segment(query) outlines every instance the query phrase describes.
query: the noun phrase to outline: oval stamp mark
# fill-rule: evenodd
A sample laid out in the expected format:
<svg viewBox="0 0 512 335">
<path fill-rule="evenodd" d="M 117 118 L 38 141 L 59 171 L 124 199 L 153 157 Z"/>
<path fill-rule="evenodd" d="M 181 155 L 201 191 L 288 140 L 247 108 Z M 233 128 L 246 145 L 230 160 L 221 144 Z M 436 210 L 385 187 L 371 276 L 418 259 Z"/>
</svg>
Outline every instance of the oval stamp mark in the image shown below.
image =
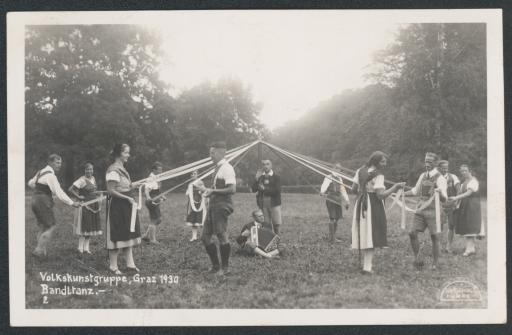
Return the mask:
<svg viewBox="0 0 512 335">
<path fill-rule="evenodd" d="M 466 278 L 456 278 L 445 283 L 442 287 L 440 291 L 439 299 L 441 302 L 450 303 L 477 302 L 482 302 L 483 300 L 482 294 L 480 289 L 475 283 L 470 280 Z"/>
</svg>

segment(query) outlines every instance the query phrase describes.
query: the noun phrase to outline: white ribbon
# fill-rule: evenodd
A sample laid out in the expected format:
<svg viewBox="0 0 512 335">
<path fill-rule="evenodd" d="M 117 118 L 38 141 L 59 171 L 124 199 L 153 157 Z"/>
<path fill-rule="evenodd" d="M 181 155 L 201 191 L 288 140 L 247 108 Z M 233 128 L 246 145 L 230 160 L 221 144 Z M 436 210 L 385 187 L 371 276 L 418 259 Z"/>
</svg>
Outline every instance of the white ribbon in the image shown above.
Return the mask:
<svg viewBox="0 0 512 335">
<path fill-rule="evenodd" d="M 74 228 L 76 234 L 81 234 L 81 230 L 82 212 L 82 206 L 75 208 L 73 224 Z"/>
<path fill-rule="evenodd" d="M 405 193 L 403 190 L 399 190 L 396 194 L 392 194 L 391 197 L 393 201 L 392 205 L 387 208 L 387 212 L 396 204 L 401 207 L 401 228 L 405 230 L 405 212 L 407 211 L 415 214 L 425 209 L 431 205 L 434 200 L 435 206 L 436 230 L 439 234 L 441 231 L 441 210 L 439 194 L 438 192 L 434 192 L 434 194 L 426 201 L 422 205 L 415 209 L 409 208 L 405 203 Z M 400 196 L 403 199 L 399 200 Z"/>
<path fill-rule="evenodd" d="M 97 213 L 101 211 L 101 202 L 107 198 L 103 195 L 101 195 L 101 196 L 91 200 L 81 203 L 79 207 L 75 208 L 74 215 L 73 225 L 77 234 L 78 234 L 82 233 L 79 231 L 81 227 L 83 213 L 83 209 L 84 207 L 90 211 L 94 213 Z M 97 210 L 93 209 L 92 209 L 88 206 L 92 204 L 99 202 L 100 204 Z"/>
<path fill-rule="evenodd" d="M 435 205 L 435 209 L 436 227 L 437 233 L 441 233 L 441 220 L 440 201 L 439 194 L 438 192 L 434 192 Z"/>
<path fill-rule="evenodd" d="M 335 176 L 339 176 L 352 182 L 353 182 L 353 178 L 348 176 L 341 173 L 325 167 L 286 151 L 277 147 L 266 142 L 261 142 L 269 147 L 279 152 L 297 162 L 302 165 L 335 182 L 341 185 L 347 187 L 351 188 L 335 178 L 333 178 L 328 174 L 334 174 Z M 328 172 L 325 173 L 317 169 L 322 169 Z"/>
<path fill-rule="evenodd" d="M 165 172 L 164 172 L 151 178 L 142 179 L 133 183 L 137 185 L 145 183 L 149 181 L 154 181 L 158 182 L 178 177 L 187 174 L 191 173 L 193 171 L 207 167 L 213 164 L 211 158 L 206 158 Z M 242 153 L 251 148 L 259 142 L 259 140 L 227 151 L 225 158 L 228 160 L 238 156 Z"/>
<path fill-rule="evenodd" d="M 196 208 L 195 203 L 193 196 L 193 189 L 195 182 L 192 182 L 188 187 L 187 193 L 189 197 L 189 201 L 191 209 L 195 212 L 199 212 L 205 209 L 205 198 L 203 197 L 201 197 L 201 202 L 199 208 Z"/>
<path fill-rule="evenodd" d="M 135 232 L 135 226 L 137 215 L 137 211 L 141 209 L 142 205 L 142 186 L 144 185 L 140 185 L 138 189 L 139 189 L 138 194 L 139 192 L 138 198 L 138 202 L 133 202 L 132 204 L 131 217 L 130 228 L 130 232 Z"/>
</svg>

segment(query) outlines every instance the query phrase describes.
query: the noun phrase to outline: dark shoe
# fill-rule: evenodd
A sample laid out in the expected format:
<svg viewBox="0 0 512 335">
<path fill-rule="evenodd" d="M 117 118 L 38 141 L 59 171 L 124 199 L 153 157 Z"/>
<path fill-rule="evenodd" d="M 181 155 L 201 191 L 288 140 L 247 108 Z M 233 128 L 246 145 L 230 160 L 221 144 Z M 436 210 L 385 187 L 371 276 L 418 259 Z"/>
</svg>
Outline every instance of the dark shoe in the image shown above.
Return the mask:
<svg viewBox="0 0 512 335">
<path fill-rule="evenodd" d="M 373 271 L 361 270 L 361 274 L 364 275 L 373 275 Z"/>
<path fill-rule="evenodd" d="M 118 269 L 113 269 L 109 268 L 108 270 L 109 274 L 114 275 L 123 275 L 123 273 L 117 268 Z"/>
<path fill-rule="evenodd" d="M 214 274 L 219 272 L 220 270 L 220 268 L 214 267 L 212 268 L 206 273 L 210 274 Z"/>
<path fill-rule="evenodd" d="M 415 260 L 413 263 L 414 267 L 417 269 L 422 269 L 424 265 L 424 262 L 423 261 Z"/>
<path fill-rule="evenodd" d="M 45 260 L 47 257 L 44 253 L 40 252 L 33 251 L 32 254 L 33 257 L 37 260 L 42 261 L 40 260 Z"/>
<path fill-rule="evenodd" d="M 215 243 L 210 243 L 209 245 L 205 246 L 206 251 L 211 261 L 212 265 L 212 270 L 216 269 L 216 270 L 212 272 L 217 272 L 220 268 L 220 264 L 218 256 L 217 247 Z"/>
<path fill-rule="evenodd" d="M 230 268 L 222 268 L 220 272 L 219 270 L 219 275 L 227 276 L 231 275 L 231 273 L 229 269 Z"/>
<path fill-rule="evenodd" d="M 125 271 L 125 273 L 130 275 L 131 274 L 141 273 L 140 272 L 140 270 L 136 267 L 127 267 Z"/>
</svg>

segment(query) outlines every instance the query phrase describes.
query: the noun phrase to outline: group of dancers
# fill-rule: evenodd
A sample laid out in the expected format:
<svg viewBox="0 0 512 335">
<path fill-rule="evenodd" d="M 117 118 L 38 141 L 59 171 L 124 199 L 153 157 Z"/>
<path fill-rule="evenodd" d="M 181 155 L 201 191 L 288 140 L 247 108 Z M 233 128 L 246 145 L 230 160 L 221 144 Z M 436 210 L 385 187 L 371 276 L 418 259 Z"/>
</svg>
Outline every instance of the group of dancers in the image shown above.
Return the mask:
<svg viewBox="0 0 512 335">
<path fill-rule="evenodd" d="M 460 174 L 462 178 L 462 184 L 456 175 L 449 173 L 449 162 L 445 160 L 440 160 L 436 154 L 430 152 L 426 153 L 424 162 L 425 170 L 419 177 L 414 187 L 406 191 L 404 182 L 396 183 L 391 187 L 386 189 L 383 171 L 387 164 L 388 156 L 382 152 L 378 151 L 372 154 L 367 163 L 356 172 L 354 179 L 354 189 L 358 194 L 354 209 L 352 224 L 352 248 L 361 250 L 363 254 L 362 274 L 371 274 L 373 261 L 374 249 L 387 247 L 387 226 L 386 211 L 383 200 L 393 194 L 397 198 L 397 193 L 401 188 L 404 197 L 411 196 L 419 197 L 413 211 L 413 221 L 409 230 L 410 243 L 414 256 L 414 266 L 420 270 L 425 264 L 421 257 L 418 234 L 424 232 L 428 229 L 432 242 L 432 260 L 431 269 L 436 270 L 439 265 L 440 244 L 443 226 L 447 226 L 447 243 L 443 250 L 451 254 L 454 233 L 465 237 L 466 245 L 462 256 L 470 256 L 476 254 L 475 239 L 485 235 L 482 223 L 478 181 L 472 174 L 470 167 L 465 164 L 460 166 Z M 401 204 L 405 211 L 406 204 L 404 200 Z"/>
<path fill-rule="evenodd" d="M 392 195 L 396 202 L 399 192 L 404 196 L 417 196 L 419 200 L 414 211 L 414 219 L 409 232 L 410 241 L 414 256 L 414 266 L 421 268 L 424 264 L 420 257 L 418 234 L 428 229 L 431 237 L 433 254 L 432 270 L 437 268 L 440 250 L 441 234 L 438 221 L 440 215 L 448 230 L 447 243 L 443 250 L 451 253 L 454 233 L 462 235 L 466 238 L 466 248 L 462 256 L 475 255 L 475 239 L 483 234 L 478 182 L 467 165 L 460 166 L 461 182 L 456 175 L 449 173 L 449 163 L 438 159 L 437 154 L 427 153 L 425 157 L 425 169 L 414 187 L 406 191 L 404 181 L 387 188 L 383 172 L 387 164 L 388 156 L 378 150 L 372 154 L 366 164 L 357 170 L 352 180 L 352 191 L 357 192 L 352 223 L 352 248 L 360 251 L 363 257 L 362 274 L 372 274 L 374 248 L 387 247 L 387 223 L 384 199 Z M 53 195 L 68 205 L 76 207 L 74 230 L 78 238 L 78 252 L 91 254 L 89 244 L 91 236 L 103 235 L 99 214 L 101 209 L 101 197 L 107 197 L 105 235 L 109 258 L 109 270 L 112 274 L 139 273 L 133 257 L 133 247 L 139 245 L 143 240 L 158 245 L 157 228 L 162 220 L 160 205 L 166 198 L 156 177 L 162 173 L 162 164 L 158 162 L 153 163 L 150 175 L 144 182 L 145 203 L 151 219 L 146 232 L 142 235 L 139 219 L 140 202 L 137 198 L 136 189 L 141 189 L 141 183 L 131 181 L 130 175 L 124 166 L 130 157 L 130 147 L 126 144 L 116 144 L 112 151 L 113 162 L 106 171 L 107 191 L 98 191 L 92 163 L 85 164 L 84 175 L 77 179 L 68 190 L 75 201 L 62 190 L 55 174 L 61 169 L 62 158 L 55 154 L 49 156 L 47 166 L 38 172 L 28 183 L 34 190 L 31 205 L 40 229 L 33 255 L 38 258 L 44 258 L 56 224 L 53 208 Z M 192 228 L 191 242 L 198 240 L 198 228 L 203 226 L 201 238 L 212 266 L 210 272 L 228 276 L 231 247 L 227 231 L 229 216 L 234 212 L 232 196 L 236 191 L 236 175 L 233 167 L 225 158 L 227 145 L 222 141 L 213 143 L 210 147 L 210 157 L 215 167 L 210 181 L 203 182 L 196 170 L 192 174 L 192 179 L 187 188 L 186 195 L 188 199 L 186 224 Z M 251 237 L 254 232 L 265 227 L 272 232 L 270 240 L 279 242 L 281 235 L 281 185 L 279 176 L 272 170 L 272 163 L 268 160 L 263 160 L 263 168 L 256 173 L 252 189 L 257 195 L 258 210 L 252 212 L 253 222 L 245 226 L 236 240 L 243 250 L 268 258 L 278 257 L 279 248 L 267 249 L 257 245 Z M 325 197 L 329 220 L 329 241 L 336 242 L 337 223 L 342 217 L 342 207 L 348 210 L 350 203 L 340 163 L 336 163 L 331 175 L 325 177 L 319 193 Z M 118 257 L 120 253 L 125 257 L 126 265 L 122 272 L 118 265 Z M 217 237 L 218 243 L 213 242 L 213 236 Z M 407 206 L 404 200 L 400 206 Z"/>
</svg>

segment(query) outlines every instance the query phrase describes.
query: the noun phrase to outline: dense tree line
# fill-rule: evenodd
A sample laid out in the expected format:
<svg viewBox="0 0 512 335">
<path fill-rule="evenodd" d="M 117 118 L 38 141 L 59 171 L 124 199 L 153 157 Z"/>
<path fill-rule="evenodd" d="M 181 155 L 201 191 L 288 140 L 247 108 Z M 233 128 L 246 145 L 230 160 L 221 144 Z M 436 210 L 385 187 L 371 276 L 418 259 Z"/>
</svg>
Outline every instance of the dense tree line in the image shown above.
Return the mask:
<svg viewBox="0 0 512 335">
<path fill-rule="evenodd" d="M 450 159 L 453 171 L 463 162 L 473 166 L 479 179 L 485 184 L 487 169 L 486 110 L 486 32 L 484 24 L 411 24 L 400 28 L 392 45 L 376 54 L 368 75 L 373 84 L 361 89 L 343 92 L 322 103 L 302 118 L 293 122 L 278 130 L 273 138 L 275 142 L 289 148 L 327 161 L 340 160 L 348 167 L 355 169 L 361 165 L 373 150 L 383 150 L 391 155 L 388 173 L 390 179 L 405 180 L 413 184 L 423 167 L 422 162 L 426 151 L 438 152 L 442 158 Z"/>
<path fill-rule="evenodd" d="M 26 33 L 25 115 L 26 127 L 26 174 L 27 178 L 44 166 L 47 155 L 54 152 L 61 154 L 65 160 L 61 181 L 68 186 L 82 171 L 83 164 L 90 160 L 96 167 L 96 175 L 101 178 L 110 161 L 109 152 L 115 142 L 126 142 L 132 146 L 132 157 L 128 166 L 135 179 L 145 177 L 154 160 L 161 160 L 168 169 L 207 156 L 209 143 L 213 140 L 226 140 L 229 147 L 234 147 L 255 139 L 266 131 L 257 118 L 261 106 L 254 102 L 249 88 L 236 79 L 228 78 L 215 83 L 207 82 L 192 88 L 175 97 L 169 94 L 170 87 L 158 78 L 158 67 L 163 57 L 158 34 L 139 26 L 125 25 L 70 25 L 66 26 L 28 26 Z"/>
<path fill-rule="evenodd" d="M 368 73 L 371 84 L 363 89 L 345 91 L 321 103 L 303 117 L 290 123 L 271 134 L 259 121 L 261 106 L 253 101 L 250 88 L 237 79 L 229 78 L 213 83 L 205 82 L 176 95 L 169 94 L 171 87 L 159 78 L 158 67 L 162 60 L 161 41 L 157 33 L 139 26 L 128 25 L 30 26 L 26 31 L 25 117 L 26 125 L 26 172 L 27 178 L 44 165 L 45 157 L 55 151 L 64 157 L 64 168 L 61 180 L 66 186 L 82 172 L 83 163 L 90 161 L 95 164 L 99 180 L 110 162 L 109 152 L 115 142 L 128 142 L 132 147 L 132 158 L 128 167 L 135 179 L 145 176 L 153 161 L 161 160 L 167 169 L 207 156 L 209 142 L 218 139 L 227 140 L 229 148 L 241 145 L 262 136 L 283 147 L 327 161 L 341 160 L 344 166 L 355 169 L 361 165 L 373 150 L 384 150 L 391 155 L 388 175 L 390 179 L 413 182 L 421 170 L 424 151 L 434 151 L 452 162 L 452 170 L 463 162 L 472 165 L 482 183 L 486 178 L 486 45 L 484 24 L 410 24 L 402 27 L 389 47 L 377 53 Z M 322 178 L 292 163 L 283 161 L 265 148 L 263 155 L 273 160 L 281 172 L 285 185 L 319 183 Z M 249 182 L 256 167 L 257 153 L 252 151 L 238 166 L 242 182 Z"/>
</svg>

